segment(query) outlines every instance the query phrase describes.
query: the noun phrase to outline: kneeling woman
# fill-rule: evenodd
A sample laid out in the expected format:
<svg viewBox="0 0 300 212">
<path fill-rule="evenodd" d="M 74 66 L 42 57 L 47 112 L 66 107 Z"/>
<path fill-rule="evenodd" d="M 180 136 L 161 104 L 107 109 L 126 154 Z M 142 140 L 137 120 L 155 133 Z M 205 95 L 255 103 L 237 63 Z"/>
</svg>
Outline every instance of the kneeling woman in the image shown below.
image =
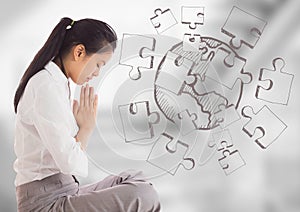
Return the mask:
<svg viewBox="0 0 300 212">
<path fill-rule="evenodd" d="M 106 64 L 111 57 L 116 46 L 117 37 L 113 29 L 107 24 L 101 21 L 92 19 L 83 19 L 75 22 L 69 18 L 63 18 L 53 30 L 47 41 L 37 54 L 22 77 L 15 94 L 14 105 L 16 115 L 15 144 L 15 151 L 17 158 L 14 164 L 14 168 L 17 173 L 15 181 L 18 211 L 22 212 L 35 211 L 109 211 L 113 212 L 122 211 L 160 211 L 160 205 L 157 194 L 150 183 L 145 180 L 139 171 L 123 172 L 116 176 L 112 175 L 94 184 L 80 186 L 74 175 L 87 176 L 88 170 L 88 160 L 85 152 L 88 141 L 95 127 L 98 97 L 94 93 L 93 87 L 81 86 L 80 103 L 74 101 L 71 109 L 69 79 L 70 77 L 76 84 L 81 85 L 98 75 L 101 67 Z"/>
</svg>

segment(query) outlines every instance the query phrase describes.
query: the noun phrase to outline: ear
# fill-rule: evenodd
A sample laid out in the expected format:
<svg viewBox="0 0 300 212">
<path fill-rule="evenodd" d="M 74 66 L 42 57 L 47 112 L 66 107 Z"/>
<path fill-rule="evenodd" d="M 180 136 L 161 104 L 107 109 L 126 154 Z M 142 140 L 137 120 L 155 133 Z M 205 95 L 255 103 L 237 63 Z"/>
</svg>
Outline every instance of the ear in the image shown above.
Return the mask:
<svg viewBox="0 0 300 212">
<path fill-rule="evenodd" d="M 76 45 L 73 49 L 73 56 L 75 61 L 79 61 L 83 59 L 86 56 L 86 52 L 85 47 L 83 44 L 80 44 Z"/>
</svg>

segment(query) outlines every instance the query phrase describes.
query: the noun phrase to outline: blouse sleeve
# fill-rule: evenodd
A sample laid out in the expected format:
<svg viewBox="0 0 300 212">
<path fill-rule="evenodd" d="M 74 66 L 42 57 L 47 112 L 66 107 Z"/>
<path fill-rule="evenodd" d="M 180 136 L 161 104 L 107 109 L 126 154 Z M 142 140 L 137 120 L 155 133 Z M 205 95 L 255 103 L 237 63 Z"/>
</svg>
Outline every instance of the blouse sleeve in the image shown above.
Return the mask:
<svg viewBox="0 0 300 212">
<path fill-rule="evenodd" d="M 68 126 L 68 116 L 70 113 L 70 107 L 68 107 L 68 102 L 64 95 L 66 91 L 60 90 L 58 85 L 54 83 L 47 83 L 40 86 L 35 95 L 35 100 L 33 104 L 34 112 L 33 122 L 45 146 L 49 151 L 61 172 L 67 174 L 80 175 L 78 176 L 86 177 L 88 173 L 88 161 L 86 153 L 81 149 L 79 144 L 71 134 L 70 126 Z"/>
</svg>

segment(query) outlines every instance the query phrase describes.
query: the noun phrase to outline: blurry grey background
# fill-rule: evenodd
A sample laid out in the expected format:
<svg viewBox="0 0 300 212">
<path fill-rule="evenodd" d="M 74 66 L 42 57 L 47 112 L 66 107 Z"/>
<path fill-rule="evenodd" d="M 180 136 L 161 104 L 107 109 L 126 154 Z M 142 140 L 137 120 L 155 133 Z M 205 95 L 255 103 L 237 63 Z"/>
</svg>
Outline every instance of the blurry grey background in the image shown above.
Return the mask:
<svg viewBox="0 0 300 212">
<path fill-rule="evenodd" d="M 268 24 L 256 47 L 248 53 L 247 71 L 251 72 L 256 80 L 259 68 L 263 67 L 272 68 L 272 59 L 279 56 L 284 58 L 286 63 L 285 70 L 295 76 L 288 106 L 274 105 L 268 105 L 288 126 L 287 130 L 266 150 L 261 149 L 245 135 L 241 131 L 241 126 L 248 121 L 243 119 L 232 133 L 234 143 L 238 148 L 247 164 L 230 176 L 226 176 L 220 168 L 215 158 L 204 166 L 198 167 L 190 171 L 186 171 L 181 167 L 175 176 L 163 175 L 152 179 L 160 195 L 164 211 L 182 211 L 195 212 L 204 211 L 215 212 L 219 211 L 228 212 L 242 211 L 271 212 L 284 211 L 295 212 L 300 210 L 300 151 L 299 134 L 300 100 L 297 95 L 300 85 L 298 70 L 300 66 L 300 26 L 300 2 L 296 0 L 208 0 L 199 1 L 193 0 L 161 1 L 101 1 L 97 0 L 75 1 L 40 1 L 30 0 L 25 2 L 13 1 L 1 1 L 0 12 L 1 35 L 0 40 L 1 72 L 0 95 L 1 99 L 0 114 L 0 137 L 2 145 L 0 149 L 0 171 L 1 175 L 0 188 L 0 211 L 16 211 L 14 179 L 15 175 L 12 167 L 15 156 L 13 151 L 14 135 L 14 124 L 13 99 L 15 90 L 24 71 L 34 56 L 44 43 L 54 27 L 62 17 L 67 16 L 75 20 L 88 17 L 103 20 L 113 26 L 121 39 L 123 33 L 152 34 L 156 33 L 149 20 L 156 8 L 170 8 L 179 22 L 181 6 L 205 6 L 205 24 L 201 28 L 201 33 L 228 42 L 229 38 L 220 31 L 232 7 L 237 6 L 266 20 Z M 87 182 L 92 182 L 108 175 L 101 168 L 99 158 L 93 157 L 90 168 L 90 176 L 82 181 Z M 246 87 L 241 105 L 251 104 L 256 109 L 264 105 L 254 98 L 255 80 L 252 86 Z M 114 157 L 107 156 L 107 164 L 120 164 L 124 169 L 131 168 Z M 174 36 L 180 39 L 184 32 L 175 30 L 166 31 L 165 35 Z M 137 153 L 131 151 L 128 145 L 128 155 Z M 99 149 L 99 155 L 106 154 Z"/>
</svg>

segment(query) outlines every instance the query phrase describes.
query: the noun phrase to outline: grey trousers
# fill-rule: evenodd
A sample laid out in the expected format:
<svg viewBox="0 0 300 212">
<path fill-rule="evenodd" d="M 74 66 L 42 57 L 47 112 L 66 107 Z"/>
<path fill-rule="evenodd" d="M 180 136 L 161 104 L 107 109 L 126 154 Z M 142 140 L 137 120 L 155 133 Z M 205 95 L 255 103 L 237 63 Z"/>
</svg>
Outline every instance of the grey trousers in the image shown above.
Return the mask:
<svg viewBox="0 0 300 212">
<path fill-rule="evenodd" d="M 160 211 L 160 205 L 158 196 L 151 183 L 145 180 L 141 172 L 131 171 L 127 171 L 115 176 L 111 175 L 96 183 L 83 186 L 79 186 L 79 184 L 75 177 L 71 175 L 65 175 L 61 173 L 50 176 L 43 179 L 24 184 L 16 187 L 16 194 L 19 212 L 40 211 L 56 211 L 67 212 L 71 211 L 90 212 L 96 211 L 103 212 L 117 212 L 121 211 L 132 212 L 156 212 Z"/>
</svg>

